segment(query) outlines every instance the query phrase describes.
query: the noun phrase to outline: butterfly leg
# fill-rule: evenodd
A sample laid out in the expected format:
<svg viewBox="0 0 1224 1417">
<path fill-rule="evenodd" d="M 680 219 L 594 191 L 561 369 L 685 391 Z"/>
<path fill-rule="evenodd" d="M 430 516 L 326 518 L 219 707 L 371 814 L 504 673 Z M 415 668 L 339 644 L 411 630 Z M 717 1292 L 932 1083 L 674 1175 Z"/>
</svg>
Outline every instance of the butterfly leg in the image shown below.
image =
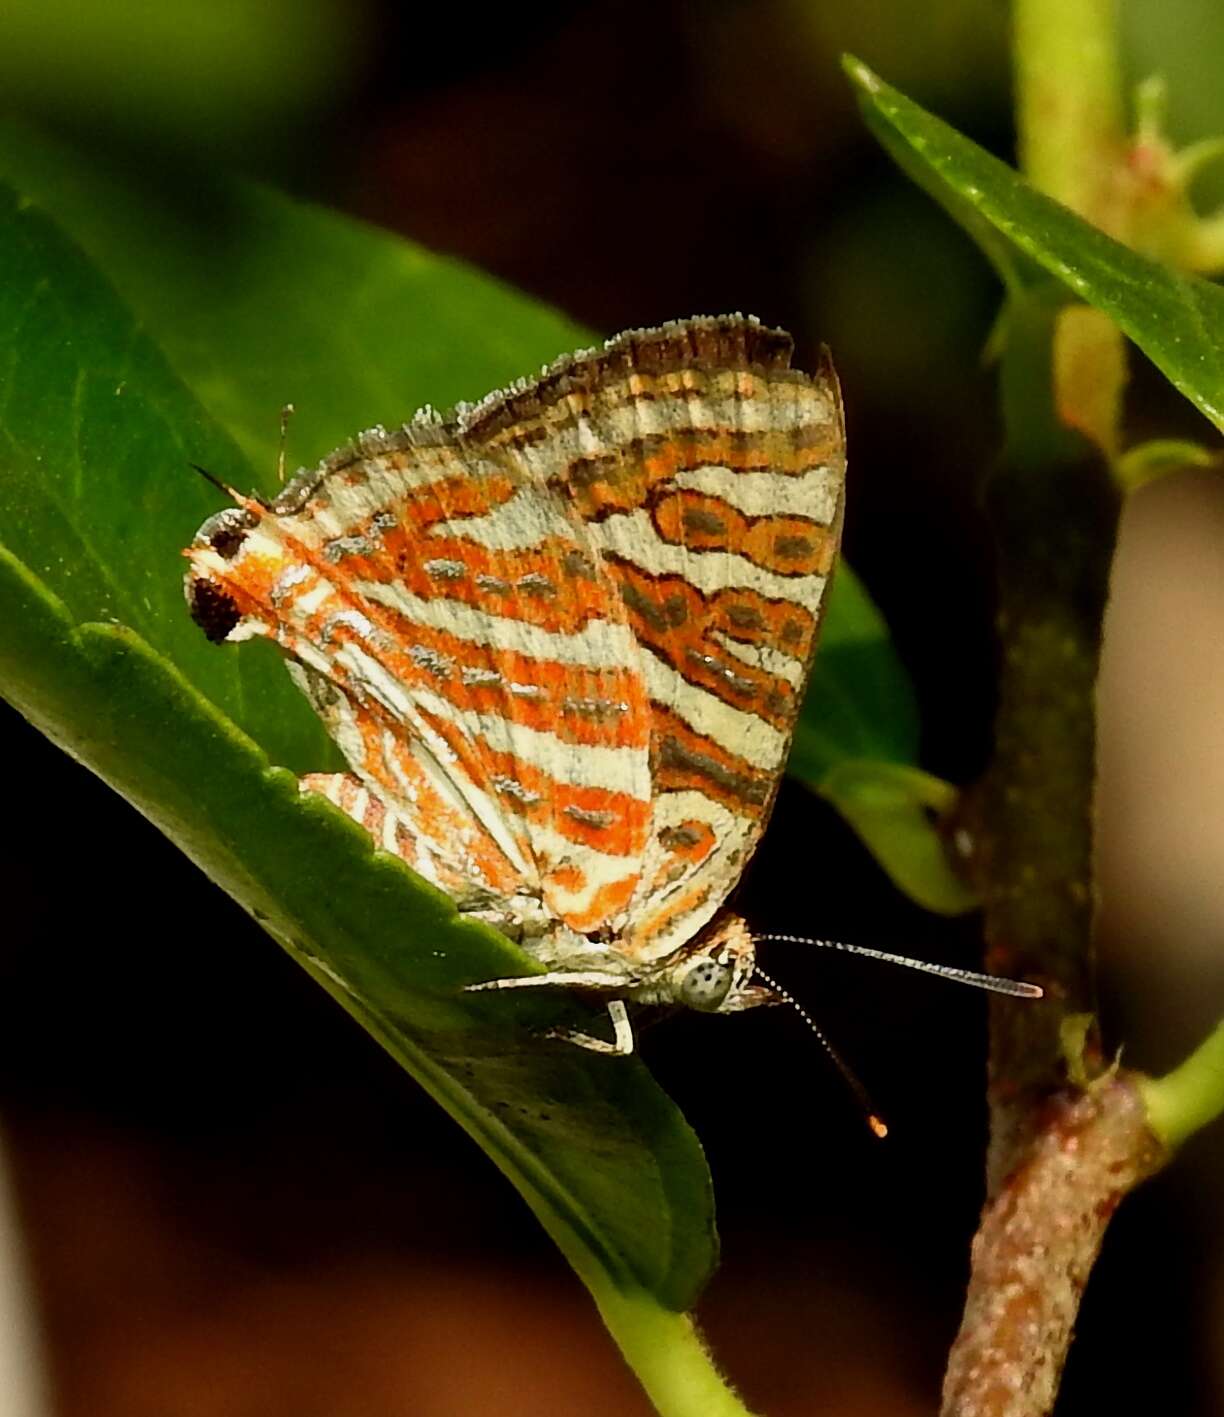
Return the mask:
<svg viewBox="0 0 1224 1417">
<path fill-rule="evenodd" d="M 577 1030 L 561 1027 L 548 1030 L 547 1037 L 560 1039 L 597 1053 L 613 1056 L 630 1056 L 634 1050 L 634 1037 L 624 1001 L 613 998 L 607 1005 L 614 1032 L 614 1042 L 609 1042 L 595 1036 Z"/>
<path fill-rule="evenodd" d="M 465 986 L 465 992 L 476 992 L 497 989 L 540 987 L 571 987 L 601 989 L 624 988 L 624 976 L 594 971 L 559 971 L 540 975 L 530 975 L 492 980 Z M 614 1031 L 614 1040 L 609 1042 L 579 1030 L 560 1028 L 550 1029 L 545 1036 L 557 1038 L 602 1054 L 626 1057 L 634 1052 L 634 1037 L 624 1001 L 617 998 L 608 1001 L 607 1007 Z"/>
<path fill-rule="evenodd" d="M 587 971 L 560 971 L 495 979 L 465 986 L 464 992 L 476 992 L 496 989 L 568 987 L 604 990 L 624 988 L 625 975 L 591 970 Z"/>
</svg>

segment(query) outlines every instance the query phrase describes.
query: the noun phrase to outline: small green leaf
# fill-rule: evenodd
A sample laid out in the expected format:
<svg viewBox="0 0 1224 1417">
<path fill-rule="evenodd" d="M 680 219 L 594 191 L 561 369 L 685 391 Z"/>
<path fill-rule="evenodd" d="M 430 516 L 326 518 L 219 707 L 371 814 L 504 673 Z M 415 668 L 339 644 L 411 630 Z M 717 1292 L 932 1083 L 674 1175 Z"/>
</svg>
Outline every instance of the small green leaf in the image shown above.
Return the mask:
<svg viewBox="0 0 1224 1417">
<path fill-rule="evenodd" d="M 1224 429 L 1224 290 L 1202 279 L 1177 273 L 1125 247 L 1029 185 L 1016 172 L 884 83 L 861 62 L 848 57 L 844 62 L 870 125 L 913 176 L 921 171 L 923 185 L 937 193 L 1010 282 L 1019 279 L 1014 257 L 1000 251 L 1000 237 L 1025 261 L 1036 263 L 1084 300 L 1106 313 L 1217 427 Z"/>
<path fill-rule="evenodd" d="M 955 789 L 946 782 L 906 765 L 875 761 L 858 762 L 844 760 L 834 765 L 819 784 L 819 793 L 837 807 L 879 861 L 896 886 L 925 908 L 949 916 L 971 911 L 980 904 L 974 893 L 952 869 L 941 839 L 934 827 L 939 818 L 950 812 L 958 797 Z"/>
<path fill-rule="evenodd" d="M 943 914 L 959 914 L 977 907 L 977 899 L 950 867 L 937 826 L 937 818 L 952 808 L 956 789 L 916 768 L 919 731 L 917 704 L 882 617 L 857 577 L 843 564 L 836 573 L 817 659 L 794 739 L 787 770 L 825 798 L 849 824 L 897 887 L 924 908 Z"/>
<path fill-rule="evenodd" d="M 1115 463 L 1115 473 L 1120 486 L 1127 491 L 1134 491 L 1171 473 L 1190 468 L 1204 468 L 1213 466 L 1218 461 L 1218 454 L 1200 444 L 1181 439 L 1156 439 L 1135 445 L 1126 451 Z"/>
<path fill-rule="evenodd" d="M 919 733 L 917 705 L 909 680 L 891 642 L 886 623 L 857 576 L 843 563 L 833 577 L 828 610 L 821 628 L 818 654 L 796 730 L 788 767 L 791 774 L 817 787 L 838 761 L 875 759 L 898 763 L 915 763 Z"/>
</svg>

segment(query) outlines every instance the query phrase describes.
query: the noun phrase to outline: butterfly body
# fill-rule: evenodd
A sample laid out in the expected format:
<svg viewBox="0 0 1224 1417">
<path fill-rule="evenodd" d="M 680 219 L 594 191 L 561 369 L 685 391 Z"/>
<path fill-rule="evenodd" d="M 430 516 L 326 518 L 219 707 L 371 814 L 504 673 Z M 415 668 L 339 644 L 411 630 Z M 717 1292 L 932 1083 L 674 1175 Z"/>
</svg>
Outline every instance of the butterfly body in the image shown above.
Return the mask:
<svg viewBox="0 0 1224 1417">
<path fill-rule="evenodd" d="M 271 637 L 349 763 L 350 772 L 304 778 L 468 913 L 515 938 L 546 972 L 480 987 L 579 986 L 609 998 L 619 1053 L 632 1047 L 623 1002 L 678 1003 L 721 1013 L 772 1001 L 771 991 L 751 983 L 754 947 L 742 921 L 723 910 L 767 821 L 801 701 L 840 534 L 845 442 L 836 380 L 827 364 L 811 376 L 789 368 L 790 337 L 743 318 L 722 316 L 631 332 L 444 418 L 427 410 L 398 431 L 371 430 L 286 486 L 272 503 L 243 499 L 202 526 L 189 551 L 188 600 L 199 624 L 215 640 Z"/>
</svg>

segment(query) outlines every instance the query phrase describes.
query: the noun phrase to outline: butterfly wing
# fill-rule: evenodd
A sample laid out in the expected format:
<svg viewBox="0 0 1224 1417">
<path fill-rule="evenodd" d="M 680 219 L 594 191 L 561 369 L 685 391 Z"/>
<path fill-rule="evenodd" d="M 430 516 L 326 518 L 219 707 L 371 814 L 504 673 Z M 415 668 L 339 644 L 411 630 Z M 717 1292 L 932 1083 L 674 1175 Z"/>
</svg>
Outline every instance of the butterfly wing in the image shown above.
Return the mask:
<svg viewBox="0 0 1224 1417">
<path fill-rule="evenodd" d="M 689 942 L 733 889 L 764 827 L 794 730 L 840 530 L 845 448 L 836 380 L 827 366 L 812 377 L 789 369 L 790 337 L 739 317 L 689 320 L 618 337 L 603 350 L 563 359 L 535 379 L 444 420 L 426 417 L 390 436 L 377 430 L 290 485 L 271 507 L 250 503 L 206 523 L 193 546 L 189 594 L 198 620 L 215 639 L 268 635 L 278 641 L 356 773 L 357 784 L 315 783 L 456 898 L 531 896 L 547 917 L 608 939 L 649 962 Z"/>
<path fill-rule="evenodd" d="M 645 961 L 662 958 L 692 939 L 733 889 L 763 830 L 786 758 L 815 647 L 823 601 L 839 543 L 845 469 L 842 412 L 836 378 L 827 363 L 813 376 L 789 369 L 790 336 L 738 317 L 684 321 L 620 336 L 603 350 L 560 362 L 535 384 L 490 399 L 467 418 L 469 436 L 509 457 L 528 477 L 561 492 L 584 525 L 622 602 L 641 656 L 650 709 L 651 821 L 623 947 Z"/>
<path fill-rule="evenodd" d="M 270 636 L 285 650 L 297 680 L 327 724 L 358 782 L 315 781 L 331 796 L 420 870 L 466 905 L 487 898 L 533 897 L 546 915 L 580 930 L 620 930 L 637 883 L 650 822 L 649 713 L 637 648 L 616 588 L 598 573 L 598 555 L 585 529 L 555 490 L 529 479 L 455 425 L 427 416 L 391 435 L 376 430 L 289 485 L 269 508 L 251 502 L 205 524 L 192 547 L 188 591 L 195 615 L 214 639 Z"/>
</svg>

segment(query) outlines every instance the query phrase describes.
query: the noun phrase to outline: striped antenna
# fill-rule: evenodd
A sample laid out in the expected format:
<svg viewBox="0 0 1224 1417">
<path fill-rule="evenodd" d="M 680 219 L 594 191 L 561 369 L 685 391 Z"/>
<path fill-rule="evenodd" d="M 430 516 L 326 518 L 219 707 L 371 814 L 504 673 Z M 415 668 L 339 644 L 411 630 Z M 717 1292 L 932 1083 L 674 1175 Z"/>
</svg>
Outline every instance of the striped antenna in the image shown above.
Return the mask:
<svg viewBox="0 0 1224 1417">
<path fill-rule="evenodd" d="M 187 465 L 201 476 L 211 485 L 234 502 L 238 506 L 249 510 L 256 507 L 265 511 L 269 505 L 256 494 L 246 496 L 220 479 L 206 468 L 190 460 Z"/>
<path fill-rule="evenodd" d="M 287 435 L 289 420 L 295 412 L 295 406 L 291 403 L 286 403 L 282 408 L 280 414 L 280 433 L 277 466 L 278 485 L 283 485 L 285 481 L 285 474 Z"/>
<path fill-rule="evenodd" d="M 919 960 L 849 943 L 782 934 L 761 934 L 752 936 L 755 942 L 782 942 L 809 945 L 848 953 L 905 967 L 999 994 L 1015 997 L 1041 998 L 1045 992 L 1040 986 L 1032 983 L 1004 978 L 966 969 Z"/>
<path fill-rule="evenodd" d="M 189 462 L 188 465 L 219 491 L 233 499 L 236 495 L 233 490 L 207 469 L 195 462 Z"/>
<path fill-rule="evenodd" d="M 877 1138 L 882 1139 L 888 1135 L 888 1127 L 874 1108 L 866 1088 L 805 1009 L 797 1002 L 793 996 L 758 966 L 754 966 L 753 975 L 759 979 L 798 1014 L 816 1037 L 858 1101 L 870 1129 Z"/>
</svg>

